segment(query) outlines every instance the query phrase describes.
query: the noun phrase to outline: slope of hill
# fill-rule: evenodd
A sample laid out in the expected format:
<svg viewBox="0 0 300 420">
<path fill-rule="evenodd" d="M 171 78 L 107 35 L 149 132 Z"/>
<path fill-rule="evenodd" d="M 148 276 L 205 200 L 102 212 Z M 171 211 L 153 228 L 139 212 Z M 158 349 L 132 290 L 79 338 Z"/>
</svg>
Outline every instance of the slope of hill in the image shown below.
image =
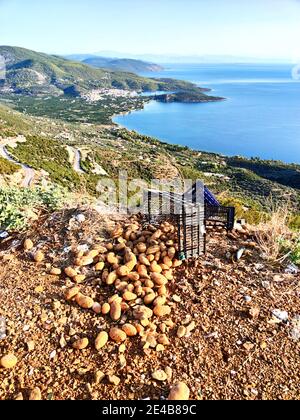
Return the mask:
<svg viewBox="0 0 300 420">
<path fill-rule="evenodd" d="M 83 60 L 84 63 L 92 66 L 98 68 L 107 68 L 107 69 L 123 71 L 136 73 L 151 72 L 158 72 L 163 70 L 164 68 L 154 63 L 146 62 L 141 60 L 127 59 L 126 58 L 122 59 L 114 59 L 103 57 L 92 57 Z"/>
<path fill-rule="evenodd" d="M 160 90 L 171 91 L 175 89 L 183 90 L 196 89 L 200 89 L 194 84 L 182 81 L 165 80 L 146 78 L 140 77 L 132 73 L 99 69 L 90 66 L 79 62 L 75 62 L 59 57 L 36 52 L 18 47 L 0 46 L 0 55 L 5 58 L 6 68 L 6 79 L 1 81 L 0 87 L 0 91 L 31 95 L 58 95 L 67 94 L 73 96 L 79 96 L 93 90 L 114 88 L 132 91 L 151 91 Z"/>
</svg>

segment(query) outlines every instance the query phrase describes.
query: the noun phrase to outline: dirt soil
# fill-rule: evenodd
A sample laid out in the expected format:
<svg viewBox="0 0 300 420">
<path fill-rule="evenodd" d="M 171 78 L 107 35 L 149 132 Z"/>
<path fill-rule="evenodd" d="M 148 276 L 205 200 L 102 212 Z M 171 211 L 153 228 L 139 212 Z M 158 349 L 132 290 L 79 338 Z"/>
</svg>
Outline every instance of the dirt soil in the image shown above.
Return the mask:
<svg viewBox="0 0 300 420">
<path fill-rule="evenodd" d="M 41 218 L 26 235 L 31 238 L 37 249 L 42 249 L 47 258 L 38 264 L 19 245 L 24 236 L 16 235 L 0 244 L 0 316 L 6 319 L 6 338 L 0 339 L 0 357 L 12 352 L 19 361 L 13 369 L 0 368 L 0 400 L 15 399 L 20 392 L 26 400 L 34 388 L 39 388 L 42 399 L 54 400 L 75 399 L 156 399 L 167 398 L 171 385 L 179 381 L 185 382 L 190 388 L 190 398 L 195 400 L 222 399 L 300 399 L 300 340 L 295 331 L 295 317 L 300 314 L 300 275 L 284 274 L 284 267 L 272 267 L 261 256 L 252 239 L 242 234 L 229 237 L 222 231 L 208 233 L 207 256 L 185 263 L 177 269 L 175 277 L 168 284 L 172 311 L 166 319 L 174 321 L 174 327 L 167 330 L 170 343 L 161 353 L 153 349 L 144 349 L 139 336 L 127 340 L 125 352 L 120 353 L 118 344 L 111 341 L 98 352 L 93 345 L 97 333 L 113 324 L 108 316 L 98 315 L 91 310 L 82 309 L 74 303 L 66 302 L 64 292 L 72 283 L 63 276 L 53 276 L 49 274 L 50 267 L 64 264 L 73 245 L 102 243 L 113 223 L 90 212 L 85 212 L 85 221 L 80 223 L 74 219 L 74 212 L 68 211 Z M 96 279 L 92 278 L 82 285 L 84 292 L 91 297 L 106 292 Z M 88 337 L 91 344 L 84 350 L 74 350 L 70 343 L 77 337 Z M 177 338 L 178 326 L 195 322 L 196 328 L 185 338 Z M 116 376 L 121 380 L 118 385 L 111 384 L 106 377 L 99 383 L 95 383 L 96 372 Z M 153 371 L 170 367 L 167 379 L 161 382 L 152 378 Z M 271 314 L 276 309 L 288 312 L 289 321 L 281 321 Z M 236 261 L 235 254 L 243 245 L 247 249 L 240 260 Z M 181 298 L 172 301 L 174 293 Z"/>
</svg>

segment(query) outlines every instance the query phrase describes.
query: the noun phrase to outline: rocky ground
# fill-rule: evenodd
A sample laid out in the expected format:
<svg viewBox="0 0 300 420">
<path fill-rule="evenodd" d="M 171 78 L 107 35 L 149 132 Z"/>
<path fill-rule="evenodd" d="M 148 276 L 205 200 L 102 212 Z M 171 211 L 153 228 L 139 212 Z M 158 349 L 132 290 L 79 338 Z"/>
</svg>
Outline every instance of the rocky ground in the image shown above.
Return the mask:
<svg viewBox="0 0 300 420">
<path fill-rule="evenodd" d="M 138 225 L 137 221 L 106 219 L 89 211 L 68 211 L 43 216 L 25 235 L 14 235 L 0 243 L 1 270 L 0 275 L 0 321 L 6 320 L 6 337 L 0 338 L 0 399 L 156 399 L 167 398 L 173 384 L 182 381 L 188 385 L 191 399 L 298 399 L 300 395 L 300 325 L 300 280 L 299 275 L 285 273 L 284 268 L 271 266 L 262 257 L 249 228 L 228 235 L 221 230 L 208 233 L 207 255 L 197 260 L 189 261 L 180 266 L 173 254 L 172 229 L 158 238 L 152 236 L 156 231 L 145 234 L 148 249 L 155 242 L 167 244 L 155 255 L 141 249 L 135 256 L 145 255 L 151 265 L 144 274 L 140 261 L 132 269 L 132 252 L 122 250 L 122 243 L 133 248 L 138 244 L 139 233 L 132 226 L 130 235 L 127 226 Z M 113 284 L 108 285 L 106 269 L 118 272 L 124 270 L 122 281 L 112 279 Z M 92 249 L 97 249 L 98 253 L 87 267 L 82 261 Z M 135 311 L 138 305 L 148 307 L 149 316 L 140 316 Z M 145 304 L 142 300 L 153 293 L 163 299 Z M 107 254 L 111 249 L 100 250 L 109 243 L 113 245 L 117 262 Z M 160 271 L 158 264 L 162 267 L 161 276 L 168 277 L 167 281 L 152 273 Z M 115 233 L 113 241 L 110 234 L 116 223 L 120 224 Z M 238 260 L 236 252 L 245 247 L 243 255 Z M 109 314 L 102 314 L 110 301 Z M 151 262 L 150 254 L 154 256 L 159 264 Z M 120 239 L 128 233 L 126 242 Z M 139 272 L 139 281 L 133 272 Z"/>
</svg>

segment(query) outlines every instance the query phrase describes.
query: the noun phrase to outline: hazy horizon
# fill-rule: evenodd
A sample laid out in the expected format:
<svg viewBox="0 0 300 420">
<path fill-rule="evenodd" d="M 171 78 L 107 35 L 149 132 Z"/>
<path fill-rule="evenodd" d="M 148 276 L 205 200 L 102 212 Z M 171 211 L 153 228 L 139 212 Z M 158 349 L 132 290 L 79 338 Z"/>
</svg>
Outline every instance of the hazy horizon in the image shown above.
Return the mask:
<svg viewBox="0 0 300 420">
<path fill-rule="evenodd" d="M 202 0 L 142 0 L 66 0 L 62 3 L 57 0 L 41 2 L 37 0 L 0 0 L 0 35 L 2 44 L 18 46 L 47 53 L 63 55 L 82 54 L 94 54 L 100 51 L 117 53 L 125 57 L 145 55 L 168 56 L 227 56 L 260 60 L 299 61 L 300 57 L 299 39 L 300 35 L 300 0 L 254 0 L 250 2 L 245 0 L 213 0 L 209 2 Z"/>
</svg>

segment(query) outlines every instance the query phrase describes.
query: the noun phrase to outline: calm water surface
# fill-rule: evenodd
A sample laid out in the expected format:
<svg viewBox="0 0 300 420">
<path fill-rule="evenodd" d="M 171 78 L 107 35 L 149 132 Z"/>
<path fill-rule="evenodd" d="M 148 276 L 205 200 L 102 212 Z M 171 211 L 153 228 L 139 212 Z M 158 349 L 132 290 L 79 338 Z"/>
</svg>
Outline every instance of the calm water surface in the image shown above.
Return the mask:
<svg viewBox="0 0 300 420">
<path fill-rule="evenodd" d="M 287 162 L 300 163 L 300 81 L 294 81 L 291 74 L 293 65 L 252 65 L 232 64 L 194 65 L 169 65 L 163 73 L 145 74 L 151 77 L 170 77 L 190 81 L 213 90 L 210 94 L 225 97 L 226 101 L 198 104 L 166 104 L 153 101 L 142 110 L 126 115 L 115 117 L 114 121 L 126 127 L 171 143 L 185 145 L 195 149 L 220 153 L 227 155 L 243 155 L 249 157 L 256 156 L 267 159 L 278 159 Z"/>
</svg>

